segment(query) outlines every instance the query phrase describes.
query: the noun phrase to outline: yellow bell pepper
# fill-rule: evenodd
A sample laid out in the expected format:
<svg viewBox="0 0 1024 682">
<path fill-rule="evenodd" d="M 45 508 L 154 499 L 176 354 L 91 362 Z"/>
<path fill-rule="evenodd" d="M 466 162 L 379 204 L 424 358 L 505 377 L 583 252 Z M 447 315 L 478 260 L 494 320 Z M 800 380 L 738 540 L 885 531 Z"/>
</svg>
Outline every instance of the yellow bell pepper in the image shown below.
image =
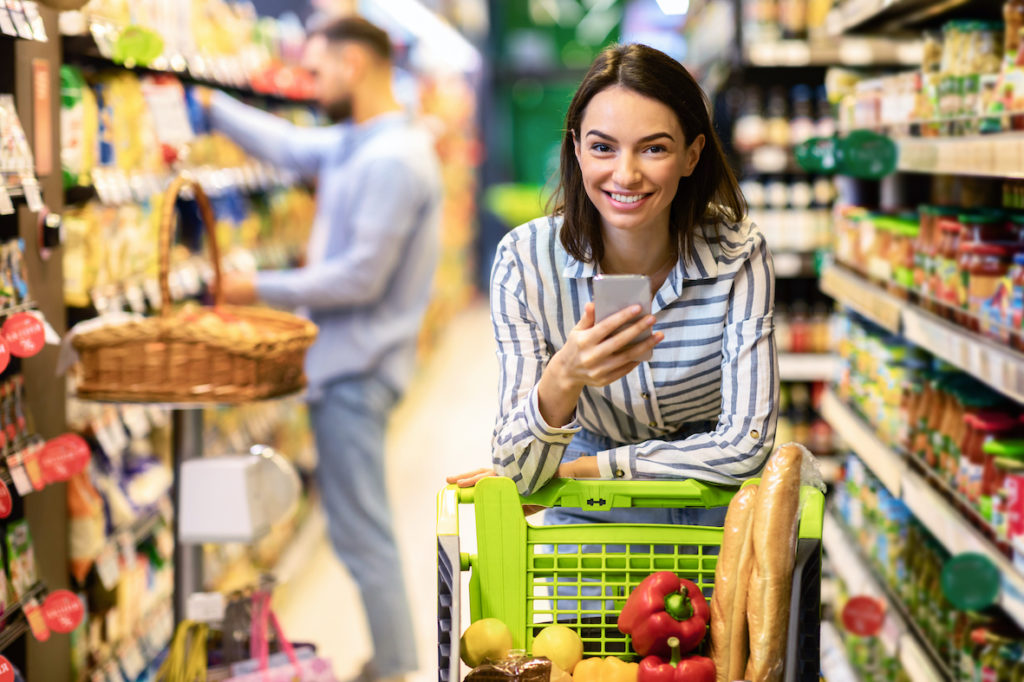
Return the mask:
<svg viewBox="0 0 1024 682">
<path fill-rule="evenodd" d="M 610 656 L 606 658 L 588 658 L 581 661 L 573 671 L 573 682 L 637 682 L 639 667 L 639 663 L 627 663 L 616 657 Z"/>
</svg>

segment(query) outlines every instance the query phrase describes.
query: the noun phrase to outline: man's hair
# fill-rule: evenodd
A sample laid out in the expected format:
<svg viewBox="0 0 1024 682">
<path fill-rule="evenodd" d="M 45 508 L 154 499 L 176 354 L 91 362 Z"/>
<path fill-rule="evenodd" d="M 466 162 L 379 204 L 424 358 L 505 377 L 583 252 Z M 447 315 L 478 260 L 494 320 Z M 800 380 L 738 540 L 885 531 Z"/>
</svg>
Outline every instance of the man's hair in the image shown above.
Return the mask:
<svg viewBox="0 0 1024 682">
<path fill-rule="evenodd" d="M 321 35 L 330 43 L 357 42 L 365 46 L 382 59 L 391 60 L 393 53 L 391 41 L 386 32 L 377 26 L 360 17 L 348 16 L 327 21 L 313 28 L 310 35 Z"/>
</svg>

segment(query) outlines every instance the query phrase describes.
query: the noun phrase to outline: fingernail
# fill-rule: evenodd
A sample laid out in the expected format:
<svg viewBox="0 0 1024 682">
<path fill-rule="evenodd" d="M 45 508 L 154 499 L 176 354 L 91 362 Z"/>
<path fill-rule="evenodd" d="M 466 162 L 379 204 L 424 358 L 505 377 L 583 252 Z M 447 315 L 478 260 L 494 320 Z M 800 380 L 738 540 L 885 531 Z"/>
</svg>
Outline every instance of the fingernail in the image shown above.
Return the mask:
<svg viewBox="0 0 1024 682">
<path fill-rule="evenodd" d="M 656 322 L 656 318 L 652 315 L 651 315 L 646 318 L 646 324 L 651 325 L 652 325 Z"/>
<path fill-rule="evenodd" d="M 631 312 L 635 313 L 639 313 L 642 309 L 641 305 L 638 304 L 634 304 L 631 308 Z"/>
</svg>

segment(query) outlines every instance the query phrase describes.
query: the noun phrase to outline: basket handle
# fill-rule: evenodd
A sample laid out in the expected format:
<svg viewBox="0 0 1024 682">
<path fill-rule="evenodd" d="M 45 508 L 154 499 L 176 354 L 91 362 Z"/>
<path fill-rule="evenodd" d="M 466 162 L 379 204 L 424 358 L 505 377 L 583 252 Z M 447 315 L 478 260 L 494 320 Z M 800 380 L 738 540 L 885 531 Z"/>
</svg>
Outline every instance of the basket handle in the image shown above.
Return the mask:
<svg viewBox="0 0 1024 682">
<path fill-rule="evenodd" d="M 161 315 L 168 316 L 172 304 L 169 283 L 171 241 L 175 232 L 176 200 L 183 190 L 187 188 L 192 191 L 198 204 L 201 218 L 205 228 L 210 256 L 214 271 L 214 280 L 212 286 L 214 305 L 218 307 L 224 304 L 221 288 L 221 265 L 216 236 L 216 227 L 213 210 L 208 197 L 197 180 L 184 174 L 180 174 L 173 179 L 165 192 L 159 229 L 159 282 L 161 291 L 162 305 Z"/>
</svg>

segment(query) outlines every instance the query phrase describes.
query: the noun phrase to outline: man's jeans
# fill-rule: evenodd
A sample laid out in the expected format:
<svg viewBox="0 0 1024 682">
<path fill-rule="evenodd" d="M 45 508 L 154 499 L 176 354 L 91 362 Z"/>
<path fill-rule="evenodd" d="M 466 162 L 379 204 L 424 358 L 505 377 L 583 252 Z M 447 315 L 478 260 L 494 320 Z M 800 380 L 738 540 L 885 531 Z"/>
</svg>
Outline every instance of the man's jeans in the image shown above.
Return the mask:
<svg viewBox="0 0 1024 682">
<path fill-rule="evenodd" d="M 380 678 L 401 675 L 417 669 L 412 622 L 387 495 L 385 469 L 385 437 L 388 418 L 399 397 L 395 390 L 376 376 L 369 375 L 336 381 L 325 387 L 320 399 L 310 404 L 310 414 L 319 457 L 317 475 L 333 548 L 358 585 L 369 624 L 374 648 L 373 667 Z M 351 614 L 339 613 L 338 618 L 348 618 Z"/>
</svg>

